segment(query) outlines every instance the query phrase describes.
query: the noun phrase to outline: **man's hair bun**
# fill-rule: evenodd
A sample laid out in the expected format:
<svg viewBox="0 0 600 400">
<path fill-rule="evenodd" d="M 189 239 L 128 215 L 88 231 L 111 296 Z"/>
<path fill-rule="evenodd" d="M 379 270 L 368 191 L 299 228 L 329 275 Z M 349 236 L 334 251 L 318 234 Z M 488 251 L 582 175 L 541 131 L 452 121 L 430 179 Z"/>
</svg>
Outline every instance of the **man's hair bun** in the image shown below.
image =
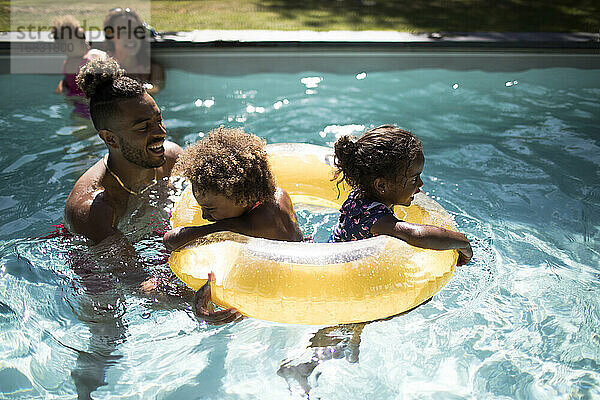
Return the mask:
<svg viewBox="0 0 600 400">
<path fill-rule="evenodd" d="M 76 78 L 77 84 L 88 98 L 94 97 L 102 87 L 111 86 L 119 78 L 125 75 L 125 70 L 122 69 L 114 58 L 108 58 L 106 59 L 94 59 L 87 62 L 81 69 Z"/>
<path fill-rule="evenodd" d="M 89 105 L 91 118 L 96 130 L 105 129 L 113 118 L 118 109 L 117 103 L 122 100 L 143 96 L 145 92 L 144 86 L 141 82 L 126 75 L 126 71 L 120 67 L 116 60 L 112 58 L 106 59 L 94 59 L 87 62 L 81 69 L 77 76 L 76 81 L 86 97 L 90 99 Z"/>
</svg>

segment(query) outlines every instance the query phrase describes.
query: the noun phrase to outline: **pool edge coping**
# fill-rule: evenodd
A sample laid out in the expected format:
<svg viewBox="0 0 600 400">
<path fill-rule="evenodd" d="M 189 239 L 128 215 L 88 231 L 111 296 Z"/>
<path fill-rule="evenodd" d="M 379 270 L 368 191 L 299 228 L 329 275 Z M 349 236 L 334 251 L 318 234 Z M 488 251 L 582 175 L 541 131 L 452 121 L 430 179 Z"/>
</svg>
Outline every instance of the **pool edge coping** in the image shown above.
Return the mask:
<svg viewBox="0 0 600 400">
<path fill-rule="evenodd" d="M 255 30 L 196 30 L 183 32 L 163 32 L 152 40 L 152 49 L 174 48 L 307 48 L 315 46 L 329 48 L 341 47 L 352 48 L 370 47 L 408 49 L 454 49 L 459 48 L 473 50 L 529 50 L 596 51 L 600 50 L 600 33 L 577 32 L 573 33 L 535 32 L 444 32 L 416 33 L 389 31 L 280 31 Z M 36 40 L 21 38 L 26 32 L 0 32 L 0 50 L 9 50 L 13 44 L 36 43 L 52 41 L 45 32 L 41 32 Z M 101 45 L 104 40 L 101 31 L 88 31 L 87 35 L 93 45 Z"/>
</svg>

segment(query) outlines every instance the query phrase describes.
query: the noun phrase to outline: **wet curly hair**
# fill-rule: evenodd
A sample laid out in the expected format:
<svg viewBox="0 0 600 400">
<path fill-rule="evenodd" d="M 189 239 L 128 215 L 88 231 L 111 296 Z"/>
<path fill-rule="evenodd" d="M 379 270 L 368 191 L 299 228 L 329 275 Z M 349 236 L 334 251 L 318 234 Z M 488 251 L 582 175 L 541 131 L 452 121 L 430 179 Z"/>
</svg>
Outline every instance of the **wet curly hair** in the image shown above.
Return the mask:
<svg viewBox="0 0 600 400">
<path fill-rule="evenodd" d="M 182 176 L 190 180 L 197 191 L 203 193 L 210 192 L 220 194 L 234 201 L 238 204 L 253 204 L 260 201 L 269 201 L 273 199 L 276 188 L 275 182 L 269 164 L 264 141 L 255 135 L 247 133 L 237 128 L 226 128 L 222 126 L 209 132 L 207 137 L 187 147 L 179 157 L 172 171 L 173 176 Z"/>
<path fill-rule="evenodd" d="M 94 59 L 87 62 L 80 70 L 76 78 L 76 82 L 90 102 L 89 106 L 91 118 L 94 125 L 97 130 L 106 129 L 108 123 L 118 110 L 118 102 L 122 100 L 142 96 L 144 95 L 145 89 L 142 83 L 125 75 L 126 71 L 121 68 L 116 60 L 112 58 L 106 59 Z"/>
<path fill-rule="evenodd" d="M 367 131 L 357 140 L 353 136 L 345 135 L 337 140 L 334 145 L 336 171 L 332 180 L 337 182 L 338 188 L 340 183 L 345 182 L 352 188 L 367 196 L 375 196 L 373 185 L 376 178 L 395 179 L 399 170 L 404 170 L 405 176 L 410 165 L 422 151 L 422 143 L 414 134 L 392 125 L 383 125 Z"/>
</svg>

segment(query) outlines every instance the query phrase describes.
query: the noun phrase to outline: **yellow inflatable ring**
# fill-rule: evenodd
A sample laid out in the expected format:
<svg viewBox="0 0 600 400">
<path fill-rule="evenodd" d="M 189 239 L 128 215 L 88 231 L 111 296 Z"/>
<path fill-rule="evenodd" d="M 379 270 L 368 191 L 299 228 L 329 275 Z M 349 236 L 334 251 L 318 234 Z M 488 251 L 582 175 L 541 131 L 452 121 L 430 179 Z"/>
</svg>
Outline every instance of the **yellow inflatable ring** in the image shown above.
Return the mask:
<svg viewBox="0 0 600 400">
<path fill-rule="evenodd" d="M 277 322 L 320 325 L 369 321 L 395 315 L 410 309 L 429 299 L 449 281 L 456 267 L 457 252 L 453 250 L 440 251 L 420 249 L 388 236 L 380 236 L 364 240 L 341 243 L 304 243 L 283 242 L 251 237 L 226 232 L 212 235 L 171 254 L 169 264 L 174 273 L 194 291 L 205 285 L 208 272 L 213 271 L 217 280 L 211 290 L 212 301 L 223 307 L 234 307 L 247 316 Z M 305 144 L 275 144 L 267 146 L 272 169 L 278 184 L 291 195 L 293 202 L 338 209 L 348 196 L 343 190 L 339 197 L 335 184 L 329 180 L 333 173 L 331 149 Z M 450 217 L 440 205 L 421 193 L 416 196 L 410 207 L 396 207 L 395 212 L 399 218 L 409 222 L 435 225 L 455 230 Z M 171 221 L 173 227 L 207 224 L 191 192 L 188 187 L 173 210 Z"/>
</svg>

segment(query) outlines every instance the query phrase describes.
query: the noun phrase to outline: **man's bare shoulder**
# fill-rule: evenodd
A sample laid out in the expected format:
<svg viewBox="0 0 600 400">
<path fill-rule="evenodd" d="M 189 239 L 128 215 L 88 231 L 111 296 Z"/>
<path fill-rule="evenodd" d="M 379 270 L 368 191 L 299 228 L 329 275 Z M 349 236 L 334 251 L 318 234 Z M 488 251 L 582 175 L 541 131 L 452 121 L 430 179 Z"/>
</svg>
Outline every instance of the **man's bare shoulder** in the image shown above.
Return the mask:
<svg viewBox="0 0 600 400">
<path fill-rule="evenodd" d="M 102 161 L 99 161 L 82 175 L 75 184 L 67 199 L 65 206 L 65 221 L 69 229 L 74 233 L 85 236 L 97 243 L 106 237 L 114 233 L 114 229 L 112 225 L 114 217 L 114 208 L 112 204 L 109 200 L 101 184 L 101 180 L 103 173 Z"/>
<path fill-rule="evenodd" d="M 91 167 L 81 175 L 74 185 L 67 199 L 66 206 L 68 207 L 72 207 L 80 202 L 88 200 L 96 192 L 103 189 L 100 182 L 105 171 L 102 160 L 99 160 Z"/>
</svg>

